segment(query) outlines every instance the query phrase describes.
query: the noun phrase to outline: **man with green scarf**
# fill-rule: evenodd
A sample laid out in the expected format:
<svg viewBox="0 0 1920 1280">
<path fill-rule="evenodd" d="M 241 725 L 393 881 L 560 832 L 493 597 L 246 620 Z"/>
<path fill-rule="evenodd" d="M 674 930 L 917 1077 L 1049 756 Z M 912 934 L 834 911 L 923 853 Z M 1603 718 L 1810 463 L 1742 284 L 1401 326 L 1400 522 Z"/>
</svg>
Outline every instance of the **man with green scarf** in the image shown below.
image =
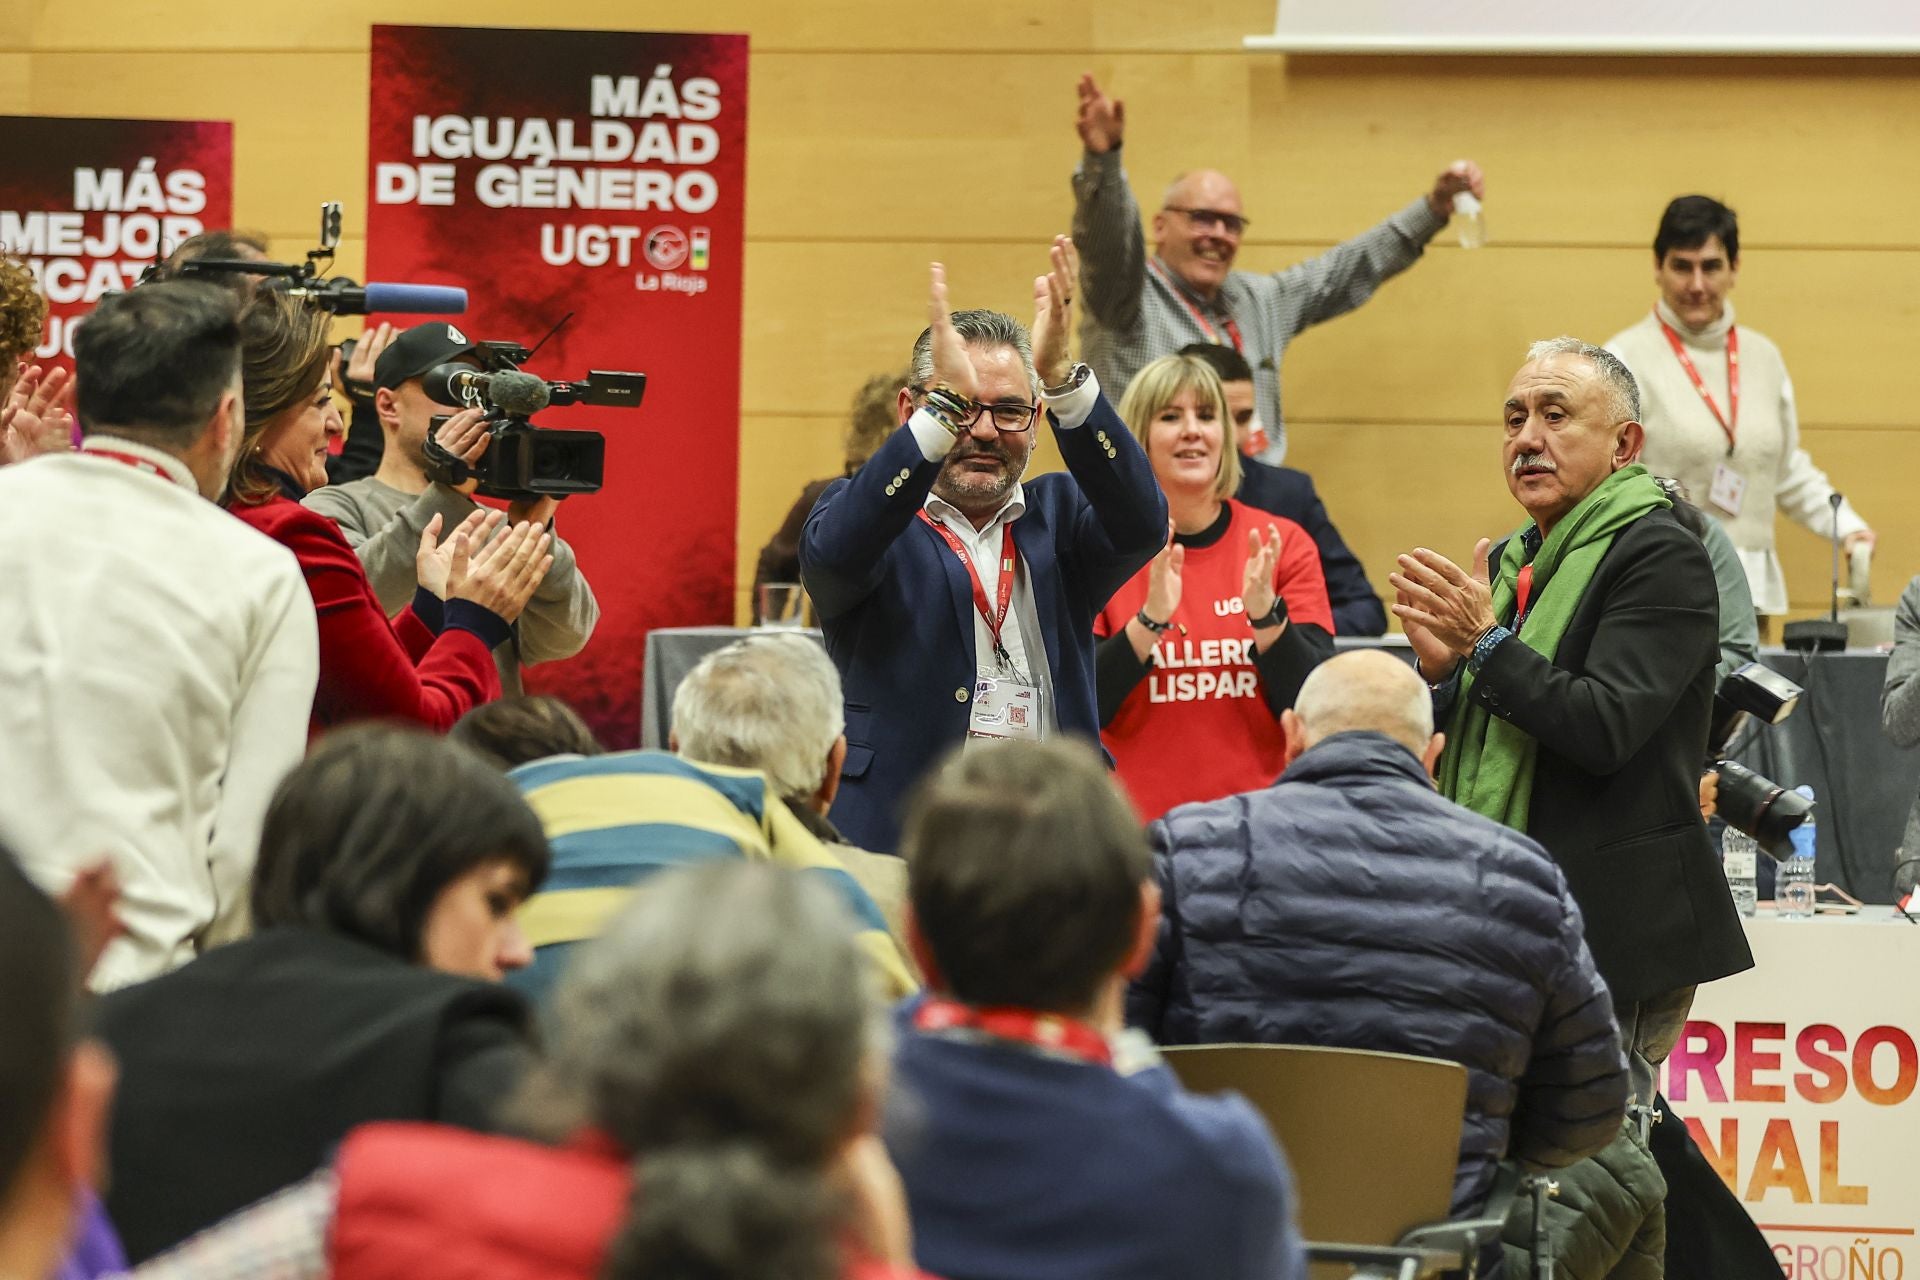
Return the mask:
<svg viewBox="0 0 1920 1280">
<path fill-rule="evenodd" d="M 1506 394 L 1504 460 L 1507 484 L 1529 521 L 1497 546 L 1480 541 L 1471 573 L 1424 547 L 1398 558 L 1396 607 L 1450 740 L 1439 766 L 1440 788 L 1451 800 L 1532 836 L 1558 860 L 1585 918 L 1588 946 L 1611 991 L 1625 1046 L 1632 1052 L 1637 1102 L 1651 1102 L 1653 1069 L 1671 1051 L 1698 984 L 1752 967 L 1751 953 L 1698 809 L 1697 782 L 1706 747 L 1717 654 L 1717 590 L 1706 549 L 1673 517 L 1668 500 L 1637 460 L 1643 440 L 1638 389 L 1628 369 L 1610 352 L 1569 337 L 1534 344 Z"/>
</svg>

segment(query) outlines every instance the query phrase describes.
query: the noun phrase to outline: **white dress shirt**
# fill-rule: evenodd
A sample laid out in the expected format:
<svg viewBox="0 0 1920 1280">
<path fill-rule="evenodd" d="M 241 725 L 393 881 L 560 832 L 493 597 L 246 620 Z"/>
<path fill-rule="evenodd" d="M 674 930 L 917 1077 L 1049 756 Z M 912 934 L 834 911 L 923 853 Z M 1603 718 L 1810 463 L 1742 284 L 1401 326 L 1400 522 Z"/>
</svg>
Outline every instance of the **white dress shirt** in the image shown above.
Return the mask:
<svg viewBox="0 0 1920 1280">
<path fill-rule="evenodd" d="M 275 786 L 303 754 L 318 669 L 317 627 L 310 595 L 293 554 L 202 497 L 191 473 L 176 457 L 137 443 L 95 436 L 80 454 L 50 455 L 0 469 L 0 545 L 6 546 L 7 569 L 0 576 L 0 829 L 27 869 L 49 892 L 58 892 L 87 864 L 111 856 L 123 886 L 120 914 L 128 933 L 110 946 L 91 978 L 101 991 L 157 975 L 245 929 L 248 888 L 266 806 Z M 138 460 L 143 466 L 99 455 L 103 449 Z"/>
</svg>

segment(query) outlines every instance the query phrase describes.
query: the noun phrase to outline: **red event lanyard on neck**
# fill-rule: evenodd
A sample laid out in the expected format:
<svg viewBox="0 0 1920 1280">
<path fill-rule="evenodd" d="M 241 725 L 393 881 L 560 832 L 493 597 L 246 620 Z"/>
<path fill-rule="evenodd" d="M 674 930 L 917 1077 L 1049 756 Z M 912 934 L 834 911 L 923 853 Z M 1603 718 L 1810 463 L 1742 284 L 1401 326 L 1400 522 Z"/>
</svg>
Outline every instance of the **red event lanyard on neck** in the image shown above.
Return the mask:
<svg viewBox="0 0 1920 1280">
<path fill-rule="evenodd" d="M 1738 352 L 1737 326 L 1730 326 L 1727 335 L 1728 388 L 1729 406 L 1727 414 L 1723 414 L 1687 352 L 1679 334 L 1656 314 L 1656 318 L 1673 352 L 1698 393 L 1705 402 L 1727 437 L 1730 455 L 1735 444 L 1740 396 L 1740 378 Z"/>
<path fill-rule="evenodd" d="M 1208 340 L 1216 345 L 1222 345 L 1222 340 L 1213 326 L 1180 286 L 1161 268 L 1156 260 L 1150 259 L 1148 265 L 1182 304 L 1205 334 Z M 1244 356 L 1245 352 L 1241 331 L 1230 315 L 1224 321 L 1225 330 L 1233 348 Z"/>
<path fill-rule="evenodd" d="M 166 481 L 174 484 L 173 478 L 162 468 L 150 460 L 130 454 L 104 448 L 86 448 L 82 451 L 88 455 L 109 459 L 131 466 L 138 470 Z"/>
<path fill-rule="evenodd" d="M 999 575 L 996 593 L 997 610 L 990 607 L 982 581 L 966 548 L 957 535 L 937 521 L 923 507 L 918 514 L 947 544 L 960 560 L 969 575 L 975 607 L 989 628 L 996 657 L 1011 666 L 1011 658 L 1001 642 L 1002 631 L 1009 612 L 1013 588 L 1017 553 L 1011 521 L 1004 525 Z"/>
<path fill-rule="evenodd" d="M 1083 1021 L 1012 1007 L 975 1007 L 942 997 L 928 996 L 914 1012 L 913 1023 L 917 1030 L 932 1032 L 961 1029 L 1075 1058 L 1096 1066 L 1112 1066 L 1112 1052 L 1104 1036 Z"/>
<path fill-rule="evenodd" d="M 1517 576 L 1516 589 L 1516 599 L 1515 626 L 1518 627 L 1523 621 L 1529 606 L 1533 583 L 1533 564 L 1529 563 L 1521 568 Z"/>
</svg>

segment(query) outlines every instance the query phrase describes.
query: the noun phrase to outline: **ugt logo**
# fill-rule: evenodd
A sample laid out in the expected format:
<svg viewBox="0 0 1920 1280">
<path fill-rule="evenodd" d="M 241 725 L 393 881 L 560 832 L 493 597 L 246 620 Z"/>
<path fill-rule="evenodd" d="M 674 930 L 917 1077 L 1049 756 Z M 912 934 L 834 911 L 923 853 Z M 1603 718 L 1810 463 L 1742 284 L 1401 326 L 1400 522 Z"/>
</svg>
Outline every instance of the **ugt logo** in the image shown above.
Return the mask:
<svg viewBox="0 0 1920 1280">
<path fill-rule="evenodd" d="M 1226 599 L 1214 601 L 1213 609 L 1217 616 L 1226 617 L 1246 612 L 1244 602 L 1239 596 Z"/>
</svg>

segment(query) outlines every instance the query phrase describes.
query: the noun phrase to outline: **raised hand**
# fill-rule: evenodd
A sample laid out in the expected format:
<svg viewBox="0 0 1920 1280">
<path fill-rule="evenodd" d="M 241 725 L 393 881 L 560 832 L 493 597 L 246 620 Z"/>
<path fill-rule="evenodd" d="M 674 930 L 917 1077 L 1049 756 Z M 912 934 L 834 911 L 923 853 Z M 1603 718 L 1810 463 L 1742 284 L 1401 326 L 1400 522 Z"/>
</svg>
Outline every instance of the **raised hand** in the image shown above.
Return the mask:
<svg viewBox="0 0 1920 1280">
<path fill-rule="evenodd" d="M 1032 347 L 1036 371 L 1043 386 L 1055 386 L 1065 381 L 1070 365 L 1071 309 L 1077 284 L 1078 264 L 1077 250 L 1069 236 L 1056 235 L 1050 248 L 1050 271 L 1034 280 L 1035 319 L 1032 330 Z"/>
<path fill-rule="evenodd" d="M 977 400 L 977 379 L 963 340 L 952 325 L 945 272 L 942 264 L 936 262 L 931 265 L 929 316 L 934 385 L 943 387 L 968 400 Z"/>
<path fill-rule="evenodd" d="M 1423 629 L 1450 657 L 1444 661 L 1467 656 L 1480 636 L 1497 621 L 1492 610 L 1488 571 L 1490 540 L 1482 538 L 1476 546 L 1473 571 L 1469 573 L 1438 553 L 1421 547 L 1397 558 L 1401 570 L 1388 576 L 1398 595 L 1393 611 L 1402 620 L 1411 640 L 1415 625 Z M 1429 665 L 1422 652 L 1422 669 L 1431 678 L 1438 678 L 1440 659 L 1436 656 L 1436 665 Z"/>
<path fill-rule="evenodd" d="M 1077 86 L 1078 104 L 1076 127 L 1086 149 L 1096 153 L 1104 153 L 1122 145 L 1125 121 L 1123 101 L 1107 96 L 1099 87 L 1091 74 L 1082 74 Z"/>
<path fill-rule="evenodd" d="M 393 341 L 399 332 L 389 323 L 383 322 L 372 329 L 364 331 L 355 346 L 354 352 L 346 370 L 347 378 L 370 388 L 375 380 L 375 367 L 379 356 Z"/>
<path fill-rule="evenodd" d="M 1429 206 L 1437 216 L 1443 218 L 1451 217 L 1453 196 L 1463 191 L 1471 192 L 1476 198 L 1483 198 L 1485 189 L 1484 176 L 1479 166 L 1471 160 L 1462 159 L 1455 162 L 1440 172 L 1428 197 Z"/>
<path fill-rule="evenodd" d="M 1173 528 L 1170 520 L 1168 543 L 1149 563 L 1148 592 L 1143 611 L 1156 623 L 1170 621 L 1179 607 L 1182 596 L 1185 547 L 1172 539 Z"/>
<path fill-rule="evenodd" d="M 0 411 L 0 464 L 20 462 L 43 453 L 68 451 L 72 448 L 72 381 L 67 371 L 59 367 L 47 372 L 37 365 L 25 365 Z"/>
<path fill-rule="evenodd" d="M 1276 525 L 1268 524 L 1264 540 L 1260 530 L 1249 531 L 1248 554 L 1244 569 L 1241 597 L 1248 619 L 1262 618 L 1273 609 L 1277 596 L 1274 580 L 1282 544 L 1282 534 Z"/>
<path fill-rule="evenodd" d="M 438 538 L 443 521 L 439 514 L 434 515 L 424 528 L 416 554 L 416 582 L 442 601 L 449 598 L 449 591 L 466 577 L 473 549 L 485 543 L 499 526 L 504 516 L 499 511 L 483 508 L 470 513 L 445 539 Z"/>
<path fill-rule="evenodd" d="M 552 566 L 551 536 L 536 522 L 514 526 L 473 553 L 464 579 L 450 588 L 453 598 L 470 600 L 492 611 L 510 623 L 515 620 L 524 609 L 532 594 Z"/>
</svg>

